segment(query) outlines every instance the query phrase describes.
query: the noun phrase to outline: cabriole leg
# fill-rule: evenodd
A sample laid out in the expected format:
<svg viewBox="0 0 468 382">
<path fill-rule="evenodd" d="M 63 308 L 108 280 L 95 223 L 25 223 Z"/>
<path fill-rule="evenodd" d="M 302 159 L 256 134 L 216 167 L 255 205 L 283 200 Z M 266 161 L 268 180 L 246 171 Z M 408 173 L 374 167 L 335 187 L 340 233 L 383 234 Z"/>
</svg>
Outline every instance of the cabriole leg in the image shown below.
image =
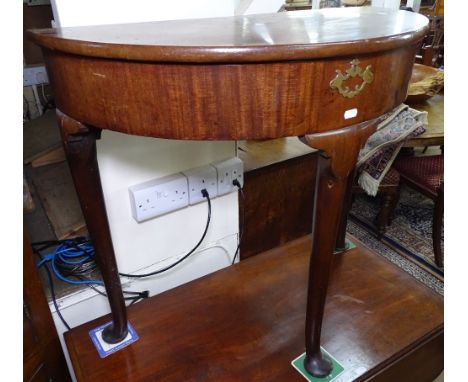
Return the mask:
<svg viewBox="0 0 468 382">
<path fill-rule="evenodd" d="M 335 247 L 335 252 L 342 252 L 347 249 L 346 244 L 346 231 L 349 213 L 351 209 L 353 201 L 353 188 L 355 175 L 355 171 L 352 171 L 348 177 L 345 196 L 344 199 L 342 211 L 339 223 L 337 237 Z"/>
<path fill-rule="evenodd" d="M 57 115 L 62 137 L 64 149 L 89 233 L 91 237 L 96 253 L 96 260 L 101 272 L 107 293 L 112 315 L 112 325 L 106 327 L 103 333 L 103 339 L 108 343 L 116 343 L 122 341 L 128 333 L 126 310 L 111 237 L 107 217 L 102 190 L 96 154 L 96 141 L 99 137 L 100 130 L 84 125 L 57 110 Z"/>
<path fill-rule="evenodd" d="M 310 261 L 305 333 L 306 353 L 304 364 L 307 371 L 314 376 L 323 377 L 331 373 L 332 364 L 324 357 L 320 349 L 321 333 L 325 303 L 333 257 L 344 202 L 351 172 L 356 164 L 358 154 L 360 149 L 367 139 L 375 130 L 376 124 L 372 121 L 338 130 L 305 136 L 301 140 L 312 147 L 320 150 L 318 179 L 315 197 L 312 233 L 312 247 Z"/>
</svg>

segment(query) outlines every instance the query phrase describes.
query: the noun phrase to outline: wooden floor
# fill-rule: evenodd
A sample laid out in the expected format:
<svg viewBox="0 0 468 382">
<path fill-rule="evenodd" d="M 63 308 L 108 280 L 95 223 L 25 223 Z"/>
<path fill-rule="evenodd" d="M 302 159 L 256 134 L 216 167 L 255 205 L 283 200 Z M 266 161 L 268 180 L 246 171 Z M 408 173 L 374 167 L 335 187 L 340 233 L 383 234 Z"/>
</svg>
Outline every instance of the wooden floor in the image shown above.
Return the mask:
<svg viewBox="0 0 468 382">
<path fill-rule="evenodd" d="M 108 321 L 110 317 L 104 317 L 76 328 L 65 335 L 77 377 L 81 381 L 299 381 L 304 379 L 292 367 L 290 362 L 304 351 L 304 327 L 307 275 L 310 240 L 305 237 L 159 295 L 129 308 L 129 319 L 140 337 L 137 342 L 101 360 L 88 335 L 89 330 Z M 333 275 L 328 296 L 323 331 L 323 345 L 346 369 L 340 381 L 364 380 L 402 382 L 431 382 L 439 375 L 443 367 L 443 300 L 440 296 L 386 260 L 372 253 L 358 243 L 358 248 L 336 256 Z"/>
</svg>

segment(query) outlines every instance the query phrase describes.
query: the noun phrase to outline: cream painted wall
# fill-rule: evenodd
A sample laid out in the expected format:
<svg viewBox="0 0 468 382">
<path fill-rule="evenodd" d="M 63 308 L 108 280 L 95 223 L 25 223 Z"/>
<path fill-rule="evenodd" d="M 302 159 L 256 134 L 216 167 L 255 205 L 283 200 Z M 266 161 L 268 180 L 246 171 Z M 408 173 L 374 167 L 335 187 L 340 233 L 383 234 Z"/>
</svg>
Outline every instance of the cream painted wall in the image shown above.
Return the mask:
<svg viewBox="0 0 468 382">
<path fill-rule="evenodd" d="M 194 18 L 221 17 L 244 14 L 277 12 L 285 0 L 178 0 L 177 3 L 161 0 L 97 0 L 82 0 L 78 1 L 64 0 L 51 0 L 54 17 L 56 25 L 64 27 L 90 25 L 126 23 Z"/>
<path fill-rule="evenodd" d="M 234 156 L 236 156 L 235 142 L 207 142 L 166 140 L 132 136 L 114 132 L 104 131 L 101 139 L 98 143 L 98 158 L 105 201 L 119 269 L 126 274 L 147 267 L 153 267 L 144 271 L 160 268 L 157 263 L 186 253 L 197 243 L 203 232 L 207 216 L 207 203 L 203 202 L 138 224 L 132 217 L 129 199 L 128 187 L 137 184 Z M 238 214 L 237 193 L 232 193 L 212 200 L 212 217 L 209 230 L 201 248 L 213 242 L 238 233 Z M 226 254 L 221 250 L 219 254 L 220 264 L 225 266 Z M 211 260 L 217 263 L 217 258 Z"/>
<path fill-rule="evenodd" d="M 232 16 L 237 0 L 179 0 L 176 2 L 160 0 L 84 0 L 77 1 L 65 0 L 51 0 L 52 7 L 56 24 L 63 27 L 106 24 L 111 24 L 165 20 L 212 17 Z"/>
</svg>

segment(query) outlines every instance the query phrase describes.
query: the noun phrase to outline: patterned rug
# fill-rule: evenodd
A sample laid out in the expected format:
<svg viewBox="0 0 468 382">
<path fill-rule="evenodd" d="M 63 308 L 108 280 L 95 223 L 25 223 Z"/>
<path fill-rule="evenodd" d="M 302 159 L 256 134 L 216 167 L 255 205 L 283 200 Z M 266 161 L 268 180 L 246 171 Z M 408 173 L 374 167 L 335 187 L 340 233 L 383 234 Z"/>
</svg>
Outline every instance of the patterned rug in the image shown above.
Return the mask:
<svg viewBox="0 0 468 382">
<path fill-rule="evenodd" d="M 378 212 L 381 198 L 368 196 L 364 194 L 357 194 L 348 221 L 347 231 L 366 244 L 366 245 L 439 293 L 443 295 L 443 270 L 435 265 L 432 244 L 432 221 L 433 201 L 407 187 L 402 186 L 400 200 L 396 208 L 394 218 L 381 241 L 376 238 L 375 231 L 372 221 Z"/>
</svg>

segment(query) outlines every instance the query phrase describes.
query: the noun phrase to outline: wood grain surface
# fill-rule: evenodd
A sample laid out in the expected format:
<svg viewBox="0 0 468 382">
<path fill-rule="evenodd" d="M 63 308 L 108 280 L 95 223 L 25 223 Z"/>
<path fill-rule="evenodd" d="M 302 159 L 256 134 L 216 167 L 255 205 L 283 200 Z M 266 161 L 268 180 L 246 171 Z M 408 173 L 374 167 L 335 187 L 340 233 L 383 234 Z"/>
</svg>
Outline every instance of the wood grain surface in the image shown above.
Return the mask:
<svg viewBox="0 0 468 382">
<path fill-rule="evenodd" d="M 148 63 L 106 60 L 101 58 L 81 57 L 54 51 L 45 50 L 49 76 L 53 85 L 57 107 L 64 113 L 76 120 L 91 126 L 137 135 L 176 139 L 217 140 L 257 139 L 297 136 L 340 128 L 375 118 L 394 108 L 404 101 L 416 49 L 415 44 L 378 54 L 355 55 L 343 58 L 330 58 L 325 61 L 314 61 L 253 64 L 229 64 L 215 65 Z M 359 58 L 362 69 L 371 64 L 375 76 L 373 82 L 354 98 L 346 98 L 330 87 L 330 82 L 336 75 L 336 70 L 347 71 L 353 58 Z M 356 109 L 356 117 L 345 119 L 345 111 Z M 353 78 L 350 85 L 360 82 Z"/>
<path fill-rule="evenodd" d="M 420 111 L 426 111 L 428 114 L 428 127 L 424 133 L 416 137 L 405 142 L 403 147 L 430 146 L 439 146 L 444 144 L 444 94 L 437 94 L 431 98 L 418 104 L 410 105 L 411 107 Z"/>
<path fill-rule="evenodd" d="M 53 86 L 57 107 L 71 118 L 91 126 L 137 135 L 176 139 L 215 140 L 261 139 L 295 136 L 341 128 L 378 117 L 404 101 L 416 50 L 427 29 L 427 20 L 424 16 L 403 11 L 392 12 L 373 8 L 318 10 L 291 15 L 287 13 L 198 20 L 185 20 L 113 26 L 79 27 L 33 31 L 28 35 L 43 48 L 50 81 Z M 354 59 L 359 59 L 362 70 L 370 65 L 374 78 L 357 96 L 347 99 L 329 85 L 339 71 L 346 73 Z M 363 81 L 358 77 L 347 80 L 345 86 L 352 88 Z M 355 117 L 345 118 L 345 112 L 355 109 Z"/>
<path fill-rule="evenodd" d="M 244 173 L 283 162 L 295 158 L 318 152 L 316 150 L 311 148 L 303 143 L 296 137 L 288 137 L 271 140 L 243 141 L 237 142 L 238 156 L 243 162 L 244 166 Z"/>
<path fill-rule="evenodd" d="M 424 37 L 429 20 L 420 14 L 403 11 L 396 12 L 386 9 L 364 8 L 331 9 L 203 19 L 162 21 L 154 22 L 36 30 L 29 34 L 30 38 L 44 48 L 80 55 L 125 60 L 160 62 L 172 62 L 219 63 L 306 60 L 384 51 L 401 47 Z"/>
<path fill-rule="evenodd" d="M 307 234 L 311 233 L 318 152 L 304 144 L 295 137 L 263 141 L 243 141 L 238 144 L 239 151 L 238 155 L 244 163 L 244 183 L 243 192 L 244 198 L 240 197 L 240 215 L 242 234 L 240 253 L 241 260 L 265 251 Z"/>
<path fill-rule="evenodd" d="M 309 236 L 286 245 L 248 259 L 236 265 L 171 290 L 130 307 L 128 311 L 129 319 L 140 337 L 139 341 L 110 356 L 101 360 L 91 341 L 87 331 L 110 320 L 109 315 L 73 329 L 65 335 L 78 381 L 294 381 L 300 382 L 304 378 L 291 367 L 290 362 L 304 352 L 304 320 L 306 305 L 307 268 L 311 243 Z M 443 368 L 443 299 L 427 287 L 384 259 L 374 254 L 356 241 L 358 248 L 335 256 L 323 327 L 323 346 L 342 363 L 350 380 L 373 380 L 408 382 L 431 382 Z"/>
<path fill-rule="evenodd" d="M 31 382 L 56 381 L 67 382 L 71 380 L 60 342 L 39 275 L 36 265 L 38 258 L 33 253 L 27 232 L 23 228 L 23 380 Z"/>
</svg>

